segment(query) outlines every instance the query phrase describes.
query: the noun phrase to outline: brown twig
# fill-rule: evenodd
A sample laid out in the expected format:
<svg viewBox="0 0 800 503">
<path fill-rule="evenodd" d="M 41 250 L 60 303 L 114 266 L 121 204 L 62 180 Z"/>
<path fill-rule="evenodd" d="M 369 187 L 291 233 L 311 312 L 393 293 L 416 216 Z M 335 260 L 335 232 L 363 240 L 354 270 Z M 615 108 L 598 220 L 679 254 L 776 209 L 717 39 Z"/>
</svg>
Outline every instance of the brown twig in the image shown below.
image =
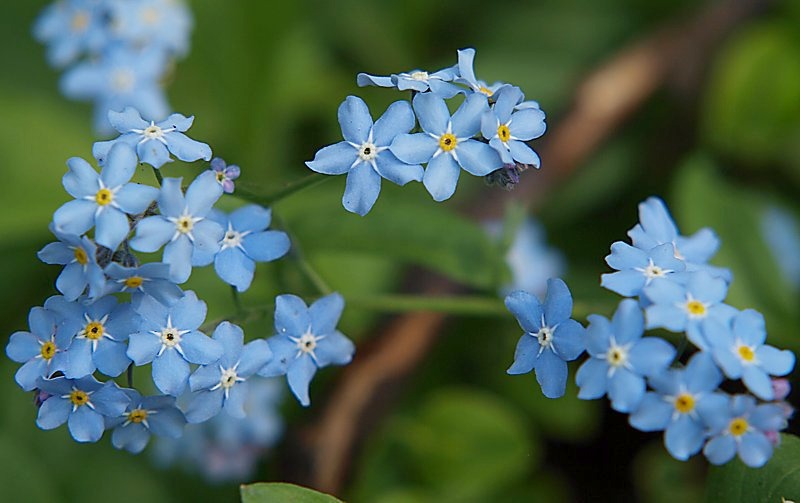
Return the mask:
<svg viewBox="0 0 800 503">
<path fill-rule="evenodd" d="M 547 168 L 533 177 L 525 177 L 511 196 L 529 205 L 537 200 L 542 190 L 567 177 L 604 142 L 662 86 L 672 82 L 684 83 L 700 74 L 714 47 L 732 29 L 770 4 L 765 0 L 730 0 L 717 2 L 686 23 L 668 26 L 624 49 L 589 75 L 577 91 L 573 106 L 537 147 Z M 445 315 L 434 313 L 414 313 L 397 318 L 378 335 L 366 351 L 360 348 L 358 356 L 342 374 L 318 421 L 301 436 L 308 457 L 308 479 L 299 482 L 329 493 L 339 493 L 347 476 L 355 450 L 381 415 L 379 404 L 383 404 L 427 354 L 446 320 Z M 481 196 L 479 218 L 499 217 L 509 196 L 496 191 Z M 456 293 L 460 288 L 440 278 L 428 280 L 421 290 L 428 294 Z"/>
</svg>

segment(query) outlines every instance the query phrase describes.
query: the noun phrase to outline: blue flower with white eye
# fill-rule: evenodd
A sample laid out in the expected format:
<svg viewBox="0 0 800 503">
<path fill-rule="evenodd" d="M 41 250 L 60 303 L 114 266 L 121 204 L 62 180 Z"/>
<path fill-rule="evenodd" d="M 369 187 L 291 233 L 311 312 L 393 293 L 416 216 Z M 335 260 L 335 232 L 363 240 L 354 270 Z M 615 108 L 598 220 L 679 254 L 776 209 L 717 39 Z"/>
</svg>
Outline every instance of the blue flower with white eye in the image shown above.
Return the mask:
<svg viewBox="0 0 800 503">
<path fill-rule="evenodd" d="M 179 56 L 185 55 L 188 51 L 189 45 L 189 36 L 193 23 L 191 12 L 182 1 L 170 0 L 138 0 L 134 2 L 128 1 L 119 1 L 109 2 L 109 14 L 113 28 L 113 35 L 124 43 L 135 46 L 140 45 L 155 46 Z"/>
<path fill-rule="evenodd" d="M 685 270 L 685 262 L 674 257 L 674 247 L 671 242 L 663 244 L 646 251 L 619 241 L 612 244 L 610 255 L 606 256 L 605 261 L 618 272 L 603 274 L 601 278 L 601 286 L 627 297 L 640 295 L 643 288 L 655 281 L 675 280 L 674 274 Z"/>
<path fill-rule="evenodd" d="M 705 351 L 709 350 L 709 345 L 701 330 L 701 323 L 706 319 L 714 319 L 723 324 L 727 323 L 738 312 L 735 308 L 723 303 L 728 290 L 728 284 L 723 278 L 712 276 L 707 271 L 697 271 L 690 275 L 685 286 L 671 281 L 654 282 L 644 288 L 644 295 L 653 303 L 646 308 L 647 328 L 663 328 L 675 332 L 686 332 L 688 339 L 701 350 Z"/>
<path fill-rule="evenodd" d="M 190 371 L 189 363 L 204 365 L 217 361 L 223 355 L 223 348 L 219 342 L 210 338 L 198 330 L 205 318 L 207 309 L 205 302 L 199 300 L 193 291 L 187 291 L 183 297 L 168 308 L 147 295 L 134 300 L 133 307 L 142 319 L 139 332 L 131 334 L 127 354 L 137 366 L 152 363 L 152 376 L 157 388 L 163 393 L 178 397 L 187 387 Z"/>
<path fill-rule="evenodd" d="M 748 309 L 738 313 L 725 324 L 713 318 L 704 320 L 702 327 L 705 341 L 709 344 L 711 353 L 726 376 L 732 379 L 741 379 L 750 391 L 758 397 L 767 401 L 775 399 L 770 376 L 785 376 L 791 372 L 795 363 L 795 354 L 788 350 L 781 350 L 765 344 L 766 336 L 765 320 L 762 314 L 752 309 Z"/>
<path fill-rule="evenodd" d="M 128 336 L 138 329 L 140 317 L 132 310 L 130 304 L 118 304 L 114 296 L 104 296 L 94 302 L 78 301 L 68 302 L 65 298 L 53 297 L 47 307 L 59 314 L 62 319 L 60 328 L 70 333 L 72 341 L 66 352 L 66 365 L 63 370 L 65 376 L 70 379 L 80 378 L 92 374 L 96 370 L 113 378 L 123 373 L 132 361 L 126 355 Z"/>
<path fill-rule="evenodd" d="M 50 230 L 61 241 L 50 243 L 37 253 L 38 258 L 48 264 L 57 264 L 65 266 L 56 281 L 56 288 L 69 300 L 76 300 L 89 287 L 88 298 L 95 298 L 103 294 L 105 287 L 105 278 L 102 268 L 98 265 L 96 257 L 97 247 L 88 237 L 60 232 L 51 225 Z"/>
<path fill-rule="evenodd" d="M 130 240 L 130 246 L 136 250 L 144 252 L 154 252 L 164 246 L 163 262 L 170 265 L 170 279 L 177 283 L 184 283 L 191 276 L 192 262 L 192 254 L 196 250 L 204 254 L 217 252 L 225 232 L 222 226 L 210 219 L 206 218 L 212 207 L 221 196 L 223 191 L 221 186 L 217 183 L 212 172 L 206 170 L 196 178 L 187 189 L 185 195 L 181 192 L 181 178 L 164 178 L 158 200 L 158 204 L 161 214 L 144 218 L 136 227 L 136 236 Z"/>
<path fill-rule="evenodd" d="M 719 465 L 726 463 L 738 454 L 739 459 L 746 465 L 752 468 L 762 467 L 772 457 L 773 447 L 766 433 L 785 430 L 787 423 L 782 406 L 775 404 L 756 405 L 756 400 L 748 395 L 736 395 L 731 397 L 727 407 L 709 418 L 710 438 L 702 451 L 711 464 Z"/>
<path fill-rule="evenodd" d="M 457 82 L 467 85 L 476 93 L 480 93 L 490 98 L 502 88 L 508 84 L 499 82 L 489 85 L 485 82 L 476 78 L 474 71 L 474 66 L 475 48 L 462 49 L 457 51 L 458 55 L 458 66 L 459 78 L 456 79 Z"/>
<path fill-rule="evenodd" d="M 183 290 L 168 278 L 170 269 L 169 264 L 159 263 L 148 263 L 134 267 L 125 267 L 113 262 L 105 268 L 105 273 L 108 277 L 107 286 L 109 292 L 122 292 L 131 294 L 131 299 L 143 295 L 148 295 L 164 305 L 171 305 L 183 296 Z"/>
<path fill-rule="evenodd" d="M 223 346 L 223 353 L 219 361 L 199 367 L 189 378 L 190 388 L 194 392 L 186 413 L 187 420 L 192 423 L 203 422 L 215 416 L 224 409 L 226 413 L 235 418 L 245 418 L 244 404 L 249 390 L 247 380 L 265 366 L 272 357 L 272 353 L 266 339 L 257 339 L 245 345 L 242 328 L 228 322 L 222 322 L 217 327 L 212 337 Z"/>
<path fill-rule="evenodd" d="M 414 126 L 414 115 L 410 105 L 403 101 L 398 101 L 389 106 L 384 115 L 374 123 L 365 102 L 360 98 L 349 95 L 339 108 L 338 115 L 344 141 L 325 147 L 317 152 L 313 161 L 306 162 L 307 166 L 315 172 L 331 175 L 347 174 L 346 186 L 342 201 L 346 210 L 363 216 L 370 211 L 380 192 L 382 177 L 399 185 L 422 180 L 423 168 L 416 163 L 408 163 L 398 159 L 388 147 L 397 136 L 409 132 Z"/>
<path fill-rule="evenodd" d="M 274 357 L 258 374 L 269 378 L 286 374 L 290 389 L 303 406 L 310 406 L 309 384 L 318 369 L 332 364 L 345 365 L 351 361 L 355 350 L 353 343 L 335 328 L 344 307 L 344 299 L 337 292 L 319 299 L 309 307 L 300 298 L 293 295 L 280 295 L 275 300 L 275 329 L 277 334 L 267 340 Z"/>
<path fill-rule="evenodd" d="M 723 413 L 727 407 L 728 396 L 716 390 L 724 378 L 708 353 L 698 352 L 692 356 L 685 368 L 667 370 L 651 377 L 648 382 L 655 391 L 646 393 L 638 408 L 629 418 L 630 425 L 642 431 L 664 431 L 664 441 L 668 452 L 677 459 L 685 460 L 700 451 L 706 438 L 706 429 L 709 421 Z"/>
<path fill-rule="evenodd" d="M 235 287 L 241 292 L 248 289 L 252 281 L 255 269 L 255 262 L 266 262 L 276 260 L 288 252 L 290 245 L 288 236 L 282 231 L 267 231 L 271 218 L 271 210 L 255 205 L 249 205 L 238 209 L 228 215 L 214 209 L 207 217 L 217 222 L 226 230 L 220 244 L 220 250 L 215 254 L 205 254 L 197 251 L 193 258 L 194 264 L 200 266 L 208 264 L 213 260 L 216 272 L 223 281 Z"/>
<path fill-rule="evenodd" d="M 183 413 L 176 405 L 176 398 L 169 396 L 161 395 L 142 397 L 140 393 L 132 389 L 123 388 L 122 391 L 129 397 L 129 403 L 127 407 L 119 416 L 106 418 L 106 429 L 113 429 L 112 438 L 112 445 L 118 449 L 123 449 L 135 454 L 141 452 L 148 444 L 151 434 L 171 438 L 178 438 L 182 435 L 186 420 Z"/>
<path fill-rule="evenodd" d="M 580 389 L 578 397 L 582 399 L 597 399 L 607 393 L 614 409 L 620 412 L 628 413 L 636 410 L 645 394 L 645 377 L 654 375 L 665 370 L 669 366 L 676 354 L 674 347 L 665 340 L 655 337 L 642 337 L 644 329 L 644 317 L 641 309 L 635 300 L 625 299 L 620 304 L 611 321 L 600 315 L 589 315 L 590 326 L 586 329 L 586 346 L 591 358 L 585 361 L 576 373 L 576 382 Z"/>
<path fill-rule="evenodd" d="M 105 429 L 104 418 L 120 416 L 129 404 L 129 397 L 111 381 L 102 383 L 90 376 L 79 379 L 68 379 L 62 376 L 51 380 L 43 379 L 38 380 L 38 388 L 50 395 L 40 406 L 36 423 L 39 427 L 46 430 L 54 429 L 66 422 L 72 437 L 79 442 L 96 442 L 101 438 Z"/>
<path fill-rule="evenodd" d="M 23 364 L 16 373 L 15 380 L 23 390 L 28 391 L 35 389 L 40 378 L 48 378 L 56 372 L 64 369 L 67 365 L 67 359 L 65 351 L 71 342 L 71 334 L 66 330 L 59 330 L 59 319 L 54 312 L 46 308 L 35 307 L 29 312 L 28 321 L 30 331 L 19 331 L 12 334 L 6 347 L 6 353 L 11 360 Z"/>
<path fill-rule="evenodd" d="M 119 144 L 108 153 L 108 161 L 99 175 L 85 160 L 75 157 L 68 160 L 69 172 L 63 176 L 63 187 L 76 199 L 61 206 L 54 214 L 53 221 L 56 230 L 63 233 L 81 235 L 96 225 L 95 239 L 97 243 L 114 251 L 130 232 L 127 214 L 136 215 L 144 212 L 158 195 L 158 189 L 136 183 L 129 183 L 135 172 L 137 161 L 135 153 L 129 145 Z"/>
<path fill-rule="evenodd" d="M 157 123 L 153 121 L 146 121 L 135 108 L 127 107 L 122 112 L 108 111 L 108 119 L 111 124 L 121 135 L 114 140 L 98 142 L 93 145 L 93 154 L 98 161 L 100 165 L 104 165 L 112 147 L 120 142 L 135 148 L 140 161 L 149 164 L 155 168 L 159 168 L 166 163 L 171 162 L 170 153 L 182 161 L 191 162 L 201 159 L 209 161 L 212 154 L 211 149 L 207 144 L 193 140 L 184 134 L 192 125 L 194 117 L 189 117 L 176 113 Z"/>
<path fill-rule="evenodd" d="M 33 32 L 35 38 L 47 46 L 47 56 L 50 64 L 56 67 L 63 67 L 74 61 L 85 52 L 94 53 L 98 51 L 109 42 L 109 32 L 106 26 L 106 5 L 96 0 L 71 0 L 52 3 L 41 12 L 34 25 Z"/>
<path fill-rule="evenodd" d="M 523 95 L 518 87 L 506 86 L 497 93 L 495 102 L 491 109 L 483 114 L 481 122 L 481 132 L 484 137 L 489 140 L 489 144 L 499 153 L 504 164 L 511 164 L 518 163 L 533 166 L 538 169 L 540 165 L 540 158 L 525 142 L 541 136 L 546 129 L 544 112 L 537 108 L 526 108 L 515 112 L 515 106 L 522 101 Z"/>
<path fill-rule="evenodd" d="M 222 186 L 225 193 L 230 194 L 234 192 L 235 186 L 234 180 L 236 180 L 240 175 L 240 168 L 236 165 L 226 165 L 226 162 L 222 158 L 216 157 L 211 160 L 210 168 L 214 173 L 217 181 Z"/>
<path fill-rule="evenodd" d="M 567 361 L 575 360 L 585 349 L 584 328 L 581 324 L 570 318 L 572 310 L 572 297 L 566 284 L 560 279 L 550 279 L 544 304 L 528 292 L 520 291 L 512 292 L 505 300 L 505 305 L 517 319 L 524 332 L 517 345 L 513 363 L 506 373 L 511 375 L 527 373 L 533 370 L 545 396 L 549 398 L 558 398 L 564 395 L 567 378 Z"/>
<path fill-rule="evenodd" d="M 414 97 L 413 104 L 423 133 L 403 134 L 396 137 L 390 147 L 391 152 L 404 162 L 416 164 L 427 163 L 422 182 L 435 201 L 442 201 L 450 198 L 455 191 L 461 168 L 476 176 L 484 176 L 502 167 L 500 155 L 487 144 L 471 138 L 479 132 L 482 114 L 488 109 L 487 98 L 481 94 L 473 94 L 468 96 L 451 118 L 448 108 L 444 100 L 430 93 L 423 93 Z"/>
<path fill-rule="evenodd" d="M 357 84 L 361 87 L 372 85 L 382 87 L 396 87 L 399 91 L 411 90 L 415 92 L 424 92 L 429 91 L 433 94 L 447 100 L 464 90 L 451 83 L 458 75 L 456 65 L 433 73 L 420 70 L 413 70 L 388 76 L 375 76 L 364 73 L 357 74 Z"/>
</svg>

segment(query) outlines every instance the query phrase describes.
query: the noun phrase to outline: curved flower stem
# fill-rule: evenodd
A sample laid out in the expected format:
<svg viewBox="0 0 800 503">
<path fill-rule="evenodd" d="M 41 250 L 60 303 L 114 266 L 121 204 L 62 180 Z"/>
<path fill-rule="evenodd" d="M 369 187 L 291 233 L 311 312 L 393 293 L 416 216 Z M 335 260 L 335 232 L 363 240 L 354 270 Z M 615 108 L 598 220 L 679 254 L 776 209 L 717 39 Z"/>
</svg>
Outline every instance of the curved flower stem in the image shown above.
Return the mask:
<svg viewBox="0 0 800 503">
<path fill-rule="evenodd" d="M 153 171 L 158 182 L 159 186 L 163 185 L 163 177 L 161 174 L 159 169 L 154 167 L 153 166 Z"/>
<path fill-rule="evenodd" d="M 232 195 L 244 200 L 264 206 L 270 206 L 280 200 L 304 189 L 310 187 L 317 185 L 328 179 L 334 177 L 322 175 L 316 173 L 312 173 L 304 177 L 293 181 L 287 184 L 283 187 L 271 193 L 263 194 L 253 188 L 249 188 L 238 183 L 234 192 Z"/>
<path fill-rule="evenodd" d="M 333 292 L 333 290 L 316 270 L 308 261 L 297 238 L 286 225 L 285 221 L 273 212 L 273 219 L 277 224 L 275 227 L 283 230 L 289 237 L 291 244 L 291 248 L 287 256 L 296 263 L 301 272 L 321 295 L 327 295 Z"/>
</svg>

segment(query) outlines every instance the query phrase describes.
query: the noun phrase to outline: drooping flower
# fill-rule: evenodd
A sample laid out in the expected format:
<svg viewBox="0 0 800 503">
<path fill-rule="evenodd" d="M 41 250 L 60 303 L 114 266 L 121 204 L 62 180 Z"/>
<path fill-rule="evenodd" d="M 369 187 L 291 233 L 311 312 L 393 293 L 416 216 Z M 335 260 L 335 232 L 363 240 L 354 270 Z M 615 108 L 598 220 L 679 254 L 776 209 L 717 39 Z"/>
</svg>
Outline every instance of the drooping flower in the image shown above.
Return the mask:
<svg viewBox="0 0 800 503">
<path fill-rule="evenodd" d="M 331 175 L 347 174 L 346 188 L 342 201 L 345 209 L 363 216 L 370 211 L 380 192 L 382 177 L 399 185 L 404 185 L 411 181 L 421 181 L 423 176 L 423 169 L 418 163 L 402 161 L 388 148 L 393 140 L 399 135 L 409 132 L 414 126 L 414 115 L 410 105 L 404 101 L 398 101 L 389 106 L 383 116 L 373 123 L 368 107 L 361 98 L 349 95 L 339 108 L 338 114 L 344 141 L 325 147 L 317 152 L 313 161 L 305 162 L 309 168 L 319 173 Z"/>
<path fill-rule="evenodd" d="M 625 299 L 620 304 L 611 321 L 601 315 L 592 315 L 588 317 L 590 324 L 586 331 L 587 350 L 592 357 L 582 364 L 576 375 L 576 382 L 580 388 L 578 397 L 582 399 L 592 399 L 599 398 L 607 393 L 614 409 L 620 412 L 630 413 L 636 410 L 645 394 L 646 387 L 644 378 L 665 371 L 675 356 L 675 348 L 665 340 L 655 337 L 642 337 L 644 329 L 644 317 L 641 309 L 634 299 Z"/>
<path fill-rule="evenodd" d="M 223 322 L 218 325 L 213 334 L 213 339 L 219 342 L 223 348 L 223 354 L 219 361 L 199 367 L 189 378 L 190 388 L 194 392 L 186 413 L 187 421 L 194 423 L 203 422 L 218 414 L 223 409 L 231 416 L 238 418 L 245 417 L 244 405 L 249 390 L 247 380 L 266 365 L 273 355 L 266 340 L 257 339 L 245 345 L 243 331 L 237 326 L 228 322 Z"/>
<path fill-rule="evenodd" d="M 59 320 L 54 312 L 48 309 L 40 307 L 33 307 L 29 313 L 28 319 L 29 331 L 19 331 L 12 334 L 6 347 L 6 353 L 11 360 L 23 364 L 16 373 L 15 380 L 23 390 L 30 391 L 36 388 L 40 378 L 48 378 L 56 372 L 64 369 L 67 365 L 65 351 L 71 342 L 71 334 L 66 330 L 59 330 Z"/>
<path fill-rule="evenodd" d="M 236 165 L 226 165 L 226 162 L 222 158 L 216 157 L 211 160 L 210 168 L 214 173 L 217 181 L 222 186 L 225 193 L 230 194 L 234 192 L 235 186 L 234 180 L 236 180 L 240 175 L 240 168 Z"/>
<path fill-rule="evenodd" d="M 182 435 L 186 420 L 181 410 L 177 407 L 175 398 L 171 396 L 161 395 L 142 397 L 138 391 L 131 389 L 121 389 L 129 397 L 129 403 L 126 409 L 117 417 L 110 417 L 106 419 L 106 429 L 113 429 L 112 438 L 112 445 L 118 449 L 123 449 L 135 454 L 141 452 L 149 442 L 151 434 L 172 438 L 178 438 Z"/>
<path fill-rule="evenodd" d="M 461 168 L 476 176 L 484 176 L 498 169 L 503 165 L 499 154 L 487 144 L 471 138 L 479 132 L 481 116 L 488 108 L 487 98 L 481 94 L 473 94 L 467 97 L 456 112 L 451 116 L 444 100 L 430 93 L 424 93 L 416 96 L 413 103 L 423 133 L 401 134 L 391 143 L 390 150 L 402 161 L 415 164 L 427 163 L 422 182 L 435 201 L 442 201 L 451 197 L 456 188 Z"/>
<path fill-rule="evenodd" d="M 357 84 L 361 87 L 372 85 L 382 87 L 396 87 L 399 91 L 411 90 L 417 92 L 429 92 L 444 99 L 451 98 L 463 90 L 451 82 L 458 76 L 457 65 L 431 73 L 418 69 L 387 76 L 375 76 L 364 73 L 357 74 Z"/>
<path fill-rule="evenodd" d="M 309 307 L 299 297 L 292 295 L 280 295 L 275 299 L 275 335 L 267 340 L 273 356 L 269 363 L 259 371 L 259 376 L 272 377 L 286 374 L 290 389 L 303 406 L 310 406 L 309 384 L 318 369 L 330 365 L 347 365 L 351 360 L 355 350 L 353 343 L 335 328 L 344 307 L 344 300 L 337 292 L 319 299 Z"/>
<path fill-rule="evenodd" d="M 499 153 L 504 164 L 513 164 L 517 163 L 533 166 L 538 169 L 540 165 L 540 158 L 525 142 L 541 136 L 546 129 L 544 112 L 537 108 L 526 108 L 515 112 L 515 107 L 524 97 L 519 87 L 505 86 L 496 94 L 496 101 L 489 111 L 484 112 L 481 122 L 481 133 L 488 140 L 490 145 Z"/>
<path fill-rule="evenodd" d="M 56 281 L 56 288 L 69 300 L 75 300 L 88 289 L 88 298 L 95 298 L 103 294 L 105 287 L 105 278 L 102 268 L 98 265 L 96 256 L 97 247 L 88 237 L 60 232 L 51 226 L 51 230 L 60 241 L 50 243 L 37 253 L 38 258 L 48 264 L 57 264 L 65 266 Z"/>
<path fill-rule="evenodd" d="M 602 274 L 600 285 L 623 296 L 636 296 L 641 294 L 643 288 L 655 281 L 674 280 L 674 274 L 685 270 L 685 262 L 674 257 L 674 246 L 671 242 L 663 244 L 646 251 L 619 241 L 612 244 L 611 249 L 611 254 L 605 258 L 606 262 L 618 272 Z"/>
<path fill-rule="evenodd" d="M 517 345 L 513 363 L 506 373 L 513 375 L 527 373 L 533 370 L 545 396 L 549 398 L 557 398 L 563 396 L 566 387 L 567 373 L 567 361 L 575 360 L 585 349 L 584 328 L 581 324 L 570 318 L 572 310 L 572 297 L 566 284 L 560 279 L 550 279 L 548 283 L 547 295 L 543 304 L 529 292 L 521 291 L 512 292 L 505 300 L 505 305 L 517 319 L 524 332 Z"/>
<path fill-rule="evenodd" d="M 159 168 L 166 163 L 171 162 L 170 153 L 182 161 L 191 162 L 202 159 L 207 161 L 211 159 L 212 153 L 210 148 L 207 144 L 193 140 L 184 134 L 192 125 L 195 116 L 189 117 L 176 113 L 157 123 L 152 120 L 148 122 L 142 118 L 139 111 L 132 107 L 126 107 L 121 113 L 113 110 L 108 111 L 108 119 L 114 129 L 121 133 L 115 140 L 96 142 L 93 147 L 93 154 L 101 166 L 105 164 L 111 149 L 116 143 L 123 143 L 135 148 L 140 161 L 149 164 L 155 168 Z"/>
</svg>

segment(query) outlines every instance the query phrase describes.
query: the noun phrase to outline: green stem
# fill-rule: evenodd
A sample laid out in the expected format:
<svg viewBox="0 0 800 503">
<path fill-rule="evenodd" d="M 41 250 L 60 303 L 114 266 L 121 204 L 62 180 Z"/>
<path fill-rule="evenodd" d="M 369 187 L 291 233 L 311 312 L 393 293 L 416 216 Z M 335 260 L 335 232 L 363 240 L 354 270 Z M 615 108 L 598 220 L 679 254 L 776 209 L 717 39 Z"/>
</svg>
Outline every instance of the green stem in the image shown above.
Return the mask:
<svg viewBox="0 0 800 503">
<path fill-rule="evenodd" d="M 241 301 L 238 291 L 235 286 L 231 286 L 231 289 L 233 301 L 235 307 L 238 315 L 242 316 L 244 310 Z"/>
<path fill-rule="evenodd" d="M 310 187 L 317 185 L 332 177 L 320 175 L 316 173 L 312 173 L 302 178 L 298 179 L 271 193 L 265 195 L 261 194 L 245 185 L 237 183 L 236 188 L 233 194 L 238 197 L 247 201 L 265 206 L 270 206 L 280 200 L 304 189 Z"/>
<path fill-rule="evenodd" d="M 154 167 L 153 166 L 153 171 L 158 182 L 159 186 L 163 185 L 163 177 L 161 174 L 159 169 Z"/>
</svg>

